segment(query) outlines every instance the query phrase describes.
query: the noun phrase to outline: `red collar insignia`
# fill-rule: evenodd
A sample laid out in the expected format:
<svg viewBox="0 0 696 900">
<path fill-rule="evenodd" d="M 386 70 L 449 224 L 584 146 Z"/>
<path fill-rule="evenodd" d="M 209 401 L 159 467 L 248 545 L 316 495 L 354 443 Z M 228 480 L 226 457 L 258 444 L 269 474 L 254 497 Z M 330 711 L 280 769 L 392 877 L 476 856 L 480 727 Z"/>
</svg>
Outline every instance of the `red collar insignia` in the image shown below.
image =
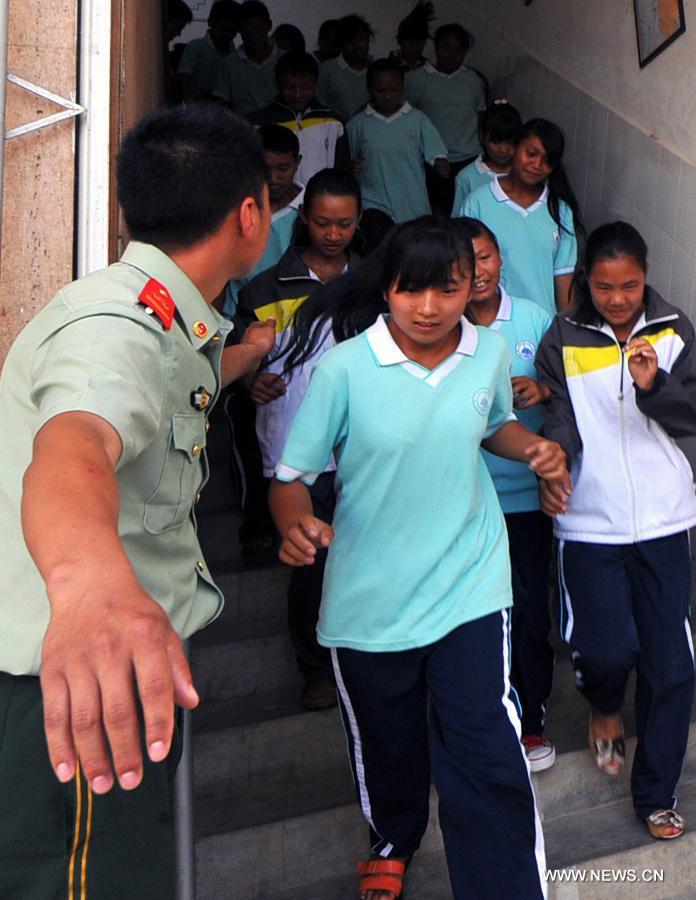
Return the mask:
<svg viewBox="0 0 696 900">
<path fill-rule="evenodd" d="M 168 290 L 154 278 L 150 278 L 139 295 L 138 300 L 146 307 L 148 312 L 155 314 L 161 321 L 165 329 L 171 329 L 176 308 L 175 304 Z"/>
</svg>

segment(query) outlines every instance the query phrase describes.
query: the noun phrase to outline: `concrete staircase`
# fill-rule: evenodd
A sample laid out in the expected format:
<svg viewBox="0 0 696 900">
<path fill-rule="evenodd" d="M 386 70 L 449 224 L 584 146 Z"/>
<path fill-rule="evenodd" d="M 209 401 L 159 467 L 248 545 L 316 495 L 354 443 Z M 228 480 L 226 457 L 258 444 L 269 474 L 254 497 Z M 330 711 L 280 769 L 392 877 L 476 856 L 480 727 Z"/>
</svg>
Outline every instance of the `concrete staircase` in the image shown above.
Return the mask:
<svg viewBox="0 0 696 900">
<path fill-rule="evenodd" d="M 237 538 L 238 514 L 234 514 L 223 447 L 212 447 L 212 479 L 201 506 L 199 518 L 201 537 L 208 562 L 225 594 L 227 606 L 218 620 L 192 640 L 191 653 L 195 682 L 203 701 L 193 718 L 197 900 L 341 900 L 356 897 L 355 862 L 366 854 L 366 829 L 354 796 L 338 711 L 306 713 L 298 703 L 301 687 L 285 625 L 286 570 L 272 561 L 259 568 L 246 568 L 239 556 Z M 628 774 L 612 780 L 598 772 L 586 748 L 587 710 L 575 687 L 569 658 L 560 644 L 554 688 L 549 707 L 547 732 L 558 748 L 556 767 L 533 777 L 544 828 L 549 869 L 575 869 L 577 880 L 549 885 L 549 896 L 561 900 L 580 898 L 696 898 L 696 725 L 692 734 L 679 791 L 679 806 L 695 827 L 676 842 L 655 842 L 631 811 Z M 451 900 L 433 791 L 430 827 L 408 873 L 408 900 Z M 663 881 L 640 881 L 645 870 L 663 872 Z M 628 709 L 624 721 L 629 735 L 633 733 L 633 716 Z M 628 753 L 632 757 L 634 741 L 628 740 Z"/>
</svg>

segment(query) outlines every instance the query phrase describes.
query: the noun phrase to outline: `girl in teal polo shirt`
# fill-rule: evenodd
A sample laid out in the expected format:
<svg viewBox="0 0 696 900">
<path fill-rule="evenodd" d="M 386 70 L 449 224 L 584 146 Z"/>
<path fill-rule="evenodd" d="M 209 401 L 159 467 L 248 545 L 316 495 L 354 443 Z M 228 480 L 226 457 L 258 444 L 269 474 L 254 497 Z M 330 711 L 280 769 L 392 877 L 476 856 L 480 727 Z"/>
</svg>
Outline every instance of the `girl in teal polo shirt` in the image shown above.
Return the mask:
<svg viewBox="0 0 696 900">
<path fill-rule="evenodd" d="M 509 354 L 502 337 L 463 318 L 470 293 L 474 264 L 470 239 L 454 220 L 424 217 L 398 227 L 387 240 L 373 307 L 385 297 L 390 311 L 361 334 L 328 351 L 318 362 L 290 432 L 270 492 L 271 509 L 282 537 L 280 559 L 293 566 L 312 565 L 319 549 L 330 545 L 318 629 L 319 642 L 330 647 L 358 796 L 370 829 L 371 858 L 362 865 L 361 897 L 374 900 L 401 896 L 404 872 L 427 826 L 431 768 L 440 799 L 440 819 L 454 896 L 544 897 L 544 861 L 542 835 L 509 681 L 510 568 L 505 526 L 492 482 L 479 452 L 481 443 L 496 453 L 528 463 L 541 478 L 568 480 L 561 448 L 528 431 L 513 417 Z M 313 516 L 307 487 L 335 453 L 337 505 L 333 528 Z"/>
<path fill-rule="evenodd" d="M 477 189 L 466 198 L 462 208 L 454 210 L 455 215 L 472 217 L 483 221 L 498 238 L 505 261 L 503 279 L 506 289 L 514 296 L 526 297 L 542 305 L 550 315 L 568 306 L 570 286 L 577 258 L 576 233 L 584 233 L 578 204 L 567 178 L 562 162 L 565 143 L 561 130 L 554 124 L 544 119 L 532 119 L 524 125 L 518 135 L 510 172 Z"/>
<path fill-rule="evenodd" d="M 548 640 L 550 626 L 548 579 L 551 557 L 552 531 L 550 518 L 541 512 L 536 478 L 526 465 L 484 452 L 483 456 L 493 480 L 505 519 L 509 539 L 513 590 L 511 676 L 521 706 L 522 740 L 532 772 L 550 768 L 555 762 L 555 748 L 544 735 L 545 710 L 552 686 L 554 654 Z M 539 305 L 527 299 L 510 296 L 500 283 L 502 260 L 496 236 L 482 223 L 474 219 L 461 219 L 462 226 L 468 229 L 473 243 L 476 265 L 469 309 L 471 319 L 505 337 L 512 359 L 511 370 L 514 404 L 517 417 L 530 430 L 538 433 L 543 425 L 545 404 L 550 397 L 550 389 L 539 382 L 534 363 L 537 347 L 551 324 L 551 318 Z"/>
</svg>

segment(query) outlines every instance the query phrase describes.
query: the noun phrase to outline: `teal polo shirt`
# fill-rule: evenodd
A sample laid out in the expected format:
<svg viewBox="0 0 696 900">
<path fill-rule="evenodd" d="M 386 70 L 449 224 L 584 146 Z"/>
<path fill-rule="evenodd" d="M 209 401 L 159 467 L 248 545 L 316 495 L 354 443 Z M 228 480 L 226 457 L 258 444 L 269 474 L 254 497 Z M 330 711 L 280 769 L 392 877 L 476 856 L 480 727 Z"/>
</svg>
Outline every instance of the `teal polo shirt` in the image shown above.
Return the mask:
<svg viewBox="0 0 696 900">
<path fill-rule="evenodd" d="M 276 47 L 264 62 L 258 64 L 249 59 L 242 45 L 234 55 L 226 57 L 216 92 L 218 96 L 230 103 L 235 112 L 242 116 L 247 117 L 270 104 L 276 95 L 275 68 L 281 54 Z"/>
<path fill-rule="evenodd" d="M 233 318 L 237 309 L 239 291 L 257 275 L 276 265 L 290 245 L 293 236 L 295 225 L 299 216 L 299 208 L 304 198 L 304 185 L 296 184 L 301 190 L 292 202 L 287 206 L 272 214 L 268 240 L 263 255 L 251 272 L 242 279 L 231 280 L 226 287 L 223 309 L 223 315 L 229 319 Z"/>
<path fill-rule="evenodd" d="M 455 193 L 452 211 L 452 217 L 459 217 L 464 215 L 463 209 L 466 198 L 478 188 L 489 184 L 491 180 L 505 173 L 498 173 L 489 168 L 483 160 L 483 155 L 479 154 L 477 158 L 458 173 L 455 179 Z"/>
<path fill-rule="evenodd" d="M 189 75 L 191 79 L 188 89 L 189 96 L 202 98 L 215 93 L 222 75 L 225 59 L 236 56 L 235 47 L 231 48 L 229 54 L 225 55 L 218 51 L 208 34 L 201 38 L 194 39 L 187 44 L 182 54 L 177 73 Z"/>
<path fill-rule="evenodd" d="M 334 110 L 344 122 L 360 110 L 369 100 L 366 78 L 367 68 L 363 70 L 355 70 L 340 56 L 322 63 L 319 70 L 317 93 L 319 100 L 328 107 Z"/>
<path fill-rule="evenodd" d="M 431 213 L 426 186 L 424 160 L 432 164 L 436 158 L 447 158 L 447 150 L 436 129 L 423 113 L 404 103 L 400 110 L 389 117 L 382 116 L 370 105 L 347 122 L 346 129 L 352 158 L 359 156 L 365 160 L 359 177 L 364 209 L 377 208 L 399 223 Z"/>
<path fill-rule="evenodd" d="M 509 353 L 501 336 L 461 319 L 461 339 L 454 353 L 431 371 L 406 358 L 393 339 L 382 316 L 366 332 L 331 349 L 319 360 L 292 426 L 275 475 L 282 481 L 302 480 L 308 484 L 325 468 L 335 447 L 338 501 L 333 524 L 336 536 L 329 550 L 317 633 L 320 644 L 375 652 L 404 650 L 431 644 L 462 624 L 511 605 L 510 568 L 506 530 L 493 484 L 479 451 L 480 442 L 513 419 Z"/>
<path fill-rule="evenodd" d="M 405 97 L 415 107 L 425 113 L 435 126 L 447 147 L 450 162 L 456 162 L 475 156 L 480 148 L 478 136 L 478 113 L 486 108 L 484 84 L 480 76 L 472 70 L 464 66 L 449 74 L 439 72 L 431 63 L 427 63 L 412 74 L 406 82 Z"/>
<path fill-rule="evenodd" d="M 511 296 L 501 287 L 500 305 L 496 319 L 490 324 L 489 329 L 498 333 L 505 339 L 512 359 L 511 377 L 526 376 L 534 380 L 539 380 L 534 364 L 537 347 L 551 324 L 552 319 L 539 305 L 528 300 Z M 527 464 L 506 459 L 481 449 L 482 455 L 491 475 L 504 513 L 510 513 L 539 510 L 537 479 Z M 535 433 L 539 433 L 544 419 L 545 405 L 539 404 L 527 410 L 515 408 L 515 415 L 524 426 Z"/>
<path fill-rule="evenodd" d="M 564 228 L 559 228 L 548 211 L 548 186 L 546 185 L 539 199 L 526 209 L 511 200 L 500 185 L 498 179 L 494 179 L 474 192 L 465 200 L 463 215 L 479 219 L 493 231 L 499 243 L 503 260 L 502 279 L 506 290 L 513 296 L 526 297 L 539 304 L 552 316 L 556 313 L 554 277 L 574 273 L 577 257 L 577 246 L 571 210 L 564 202 L 560 202 L 559 211 Z"/>
</svg>

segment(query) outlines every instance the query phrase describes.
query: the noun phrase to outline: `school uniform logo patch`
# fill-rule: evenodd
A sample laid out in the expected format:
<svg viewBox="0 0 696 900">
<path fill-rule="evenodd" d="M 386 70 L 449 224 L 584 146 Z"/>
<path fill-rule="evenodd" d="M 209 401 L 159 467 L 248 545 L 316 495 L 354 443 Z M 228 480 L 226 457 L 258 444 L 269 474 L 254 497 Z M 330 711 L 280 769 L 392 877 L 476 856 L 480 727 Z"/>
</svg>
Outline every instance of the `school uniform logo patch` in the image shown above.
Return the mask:
<svg viewBox="0 0 696 900">
<path fill-rule="evenodd" d="M 474 407 L 479 414 L 483 416 L 487 416 L 490 410 L 491 402 L 490 391 L 486 388 L 477 390 L 473 397 L 473 403 Z"/>
<path fill-rule="evenodd" d="M 526 361 L 534 359 L 536 347 L 532 342 L 525 340 L 517 342 L 515 349 L 519 358 Z"/>
</svg>

